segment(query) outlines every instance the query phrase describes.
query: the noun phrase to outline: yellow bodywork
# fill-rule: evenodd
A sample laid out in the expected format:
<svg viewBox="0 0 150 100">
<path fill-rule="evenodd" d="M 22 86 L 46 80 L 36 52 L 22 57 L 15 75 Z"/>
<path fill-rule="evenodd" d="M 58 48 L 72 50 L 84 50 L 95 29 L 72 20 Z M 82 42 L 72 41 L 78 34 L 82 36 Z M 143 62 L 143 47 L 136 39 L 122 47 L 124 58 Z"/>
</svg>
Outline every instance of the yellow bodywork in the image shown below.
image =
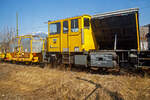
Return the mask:
<svg viewBox="0 0 150 100">
<path fill-rule="evenodd" d="M 5 56 L 5 52 L 1 47 L 0 49 L 0 60 L 4 60 Z"/>
<path fill-rule="evenodd" d="M 12 60 L 12 56 L 11 53 L 6 53 L 6 56 L 4 60 L 7 61 L 11 61 Z"/>
<path fill-rule="evenodd" d="M 65 19 L 54 21 L 48 22 L 48 33 L 47 44 L 47 48 L 48 52 L 81 52 L 86 51 L 93 50 L 97 49 L 96 42 L 93 35 L 91 27 L 91 22 L 90 24 L 91 18 L 91 16 L 87 15 L 81 15 L 83 16 L 79 16 Z M 52 25 L 56 23 L 60 23 L 60 28 L 59 33 L 51 34 L 51 31 L 54 29 L 51 29 L 50 25 Z M 64 32 L 64 26 L 63 26 L 66 21 L 68 24 L 68 31 L 66 32 Z M 88 27 L 85 27 L 84 22 L 85 19 L 88 19 Z M 76 24 L 73 24 L 71 23 L 76 23 L 74 22 L 77 21 L 77 26 L 74 25 Z M 77 31 L 72 31 L 73 29 L 75 30 L 74 26 L 75 26 Z M 70 28 L 72 27 L 73 27 L 74 28 Z"/>
<path fill-rule="evenodd" d="M 0 60 L 3 60 L 5 57 L 5 53 L 0 52 Z"/>
<path fill-rule="evenodd" d="M 138 17 L 138 13 L 136 11 L 135 15 L 136 19 L 135 17 L 136 21 L 136 25 L 137 33 L 137 49 L 139 52 L 141 48 L 140 47 L 140 42 L 139 29 Z"/>
</svg>

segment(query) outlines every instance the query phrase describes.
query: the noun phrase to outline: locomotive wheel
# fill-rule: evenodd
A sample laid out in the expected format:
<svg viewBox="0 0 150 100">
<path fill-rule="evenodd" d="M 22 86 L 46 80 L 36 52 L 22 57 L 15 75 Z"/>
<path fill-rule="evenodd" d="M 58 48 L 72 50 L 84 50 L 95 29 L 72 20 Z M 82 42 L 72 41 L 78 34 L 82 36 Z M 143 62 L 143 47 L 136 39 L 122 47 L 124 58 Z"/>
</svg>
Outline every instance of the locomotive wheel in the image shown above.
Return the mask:
<svg viewBox="0 0 150 100">
<path fill-rule="evenodd" d="M 40 63 L 40 67 L 43 68 L 45 67 L 45 63 Z"/>
<path fill-rule="evenodd" d="M 67 71 L 71 71 L 72 69 L 72 65 L 70 64 L 66 64 L 64 65 L 65 67 L 66 72 Z"/>
<path fill-rule="evenodd" d="M 30 65 L 32 63 L 30 62 L 25 62 L 26 65 Z"/>
<path fill-rule="evenodd" d="M 17 62 L 14 60 L 13 59 L 12 64 L 15 64 Z"/>
</svg>

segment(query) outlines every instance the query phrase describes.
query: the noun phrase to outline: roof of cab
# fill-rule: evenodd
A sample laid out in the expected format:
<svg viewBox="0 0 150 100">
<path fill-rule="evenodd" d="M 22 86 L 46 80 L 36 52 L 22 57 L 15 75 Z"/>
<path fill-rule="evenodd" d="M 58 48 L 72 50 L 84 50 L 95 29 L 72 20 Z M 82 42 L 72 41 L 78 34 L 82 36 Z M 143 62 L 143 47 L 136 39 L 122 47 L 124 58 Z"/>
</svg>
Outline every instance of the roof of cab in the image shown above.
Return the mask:
<svg viewBox="0 0 150 100">
<path fill-rule="evenodd" d="M 80 16 L 69 17 L 64 19 L 54 20 L 53 21 L 49 20 L 48 23 L 48 24 L 56 22 L 64 21 L 65 20 L 78 18 L 86 16 L 91 17 L 91 16 L 87 14 L 84 14 Z"/>
</svg>

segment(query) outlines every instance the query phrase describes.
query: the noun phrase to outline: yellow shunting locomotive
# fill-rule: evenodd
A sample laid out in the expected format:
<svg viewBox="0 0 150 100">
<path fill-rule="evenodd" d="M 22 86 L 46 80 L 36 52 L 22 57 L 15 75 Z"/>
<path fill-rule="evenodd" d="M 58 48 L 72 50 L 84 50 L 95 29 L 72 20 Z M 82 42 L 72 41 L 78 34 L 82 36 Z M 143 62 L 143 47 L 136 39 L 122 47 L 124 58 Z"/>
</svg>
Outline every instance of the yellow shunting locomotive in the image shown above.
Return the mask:
<svg viewBox="0 0 150 100">
<path fill-rule="evenodd" d="M 49 33 L 48 38 L 48 52 L 81 52 L 86 51 L 93 50 L 97 49 L 96 45 L 96 41 L 95 40 L 92 32 L 91 25 L 89 22 L 91 21 L 91 16 L 87 15 L 82 15 L 84 16 L 80 16 L 66 19 L 60 20 L 49 22 L 48 23 L 49 30 L 48 33 Z"/>
</svg>

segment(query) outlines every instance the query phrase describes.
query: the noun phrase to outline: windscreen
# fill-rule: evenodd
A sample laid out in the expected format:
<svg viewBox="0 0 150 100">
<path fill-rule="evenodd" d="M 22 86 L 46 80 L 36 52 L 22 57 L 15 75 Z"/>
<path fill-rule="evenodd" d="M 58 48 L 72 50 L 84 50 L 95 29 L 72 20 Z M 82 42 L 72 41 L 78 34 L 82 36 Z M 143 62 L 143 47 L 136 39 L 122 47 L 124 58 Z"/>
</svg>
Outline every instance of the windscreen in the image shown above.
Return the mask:
<svg viewBox="0 0 150 100">
<path fill-rule="evenodd" d="M 19 51 L 19 47 L 18 42 L 19 38 L 17 38 L 13 39 L 10 43 L 9 53 L 10 51 L 10 53 L 17 52 Z"/>
<path fill-rule="evenodd" d="M 31 38 L 21 38 L 21 45 L 23 52 L 27 52 L 25 53 L 29 52 L 27 53 L 31 52 L 31 46 L 30 48 L 31 43 L 30 42 Z"/>
<path fill-rule="evenodd" d="M 96 38 L 96 40 L 99 46 L 99 49 L 105 50 L 103 49 L 109 50 L 113 50 L 116 45 L 116 49 L 123 50 L 137 49 L 137 33 L 136 22 L 136 18 L 135 13 L 129 13 L 131 14 L 116 15 L 107 17 L 103 17 L 93 18 L 91 24 L 92 22 L 92 29 L 94 34 Z"/>
</svg>

